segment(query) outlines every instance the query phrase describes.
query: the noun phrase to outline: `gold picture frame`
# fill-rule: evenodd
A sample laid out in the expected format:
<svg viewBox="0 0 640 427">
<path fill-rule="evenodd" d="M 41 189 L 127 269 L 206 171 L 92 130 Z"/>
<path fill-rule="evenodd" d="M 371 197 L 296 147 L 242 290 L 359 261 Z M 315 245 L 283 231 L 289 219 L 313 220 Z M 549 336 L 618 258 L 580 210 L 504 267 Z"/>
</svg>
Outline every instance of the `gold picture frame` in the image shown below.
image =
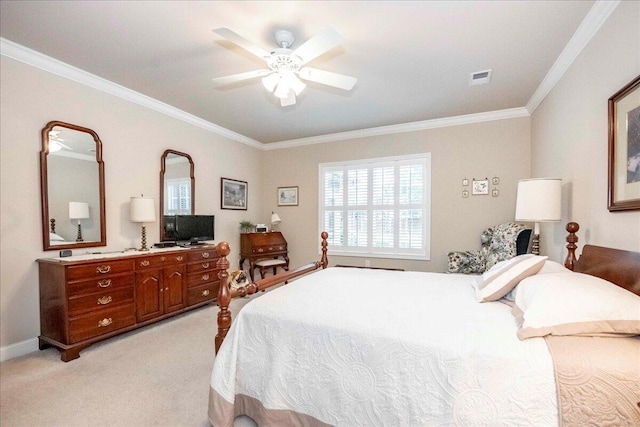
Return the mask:
<svg viewBox="0 0 640 427">
<path fill-rule="evenodd" d="M 608 211 L 640 210 L 640 74 L 612 96 L 608 101 L 609 136 L 608 145 Z"/>
</svg>

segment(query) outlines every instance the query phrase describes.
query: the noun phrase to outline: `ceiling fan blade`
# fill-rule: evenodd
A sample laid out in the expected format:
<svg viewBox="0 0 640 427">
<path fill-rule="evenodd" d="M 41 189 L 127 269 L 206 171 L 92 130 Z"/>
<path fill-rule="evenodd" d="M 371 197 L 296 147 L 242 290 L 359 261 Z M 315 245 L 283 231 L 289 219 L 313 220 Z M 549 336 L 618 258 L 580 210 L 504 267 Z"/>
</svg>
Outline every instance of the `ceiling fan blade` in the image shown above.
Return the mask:
<svg viewBox="0 0 640 427">
<path fill-rule="evenodd" d="M 266 76 L 274 71 L 270 70 L 262 69 L 263 70 L 258 70 L 236 74 L 216 78 L 212 79 L 214 86 L 221 86 L 238 82 L 258 77 Z"/>
<path fill-rule="evenodd" d="M 303 67 L 299 72 L 300 78 L 322 84 L 346 90 L 351 90 L 357 82 L 357 78 L 345 75 L 307 67 Z"/>
<path fill-rule="evenodd" d="M 281 102 L 281 106 L 283 106 L 283 107 L 292 105 L 296 104 L 296 97 L 295 93 L 291 90 L 289 92 L 289 96 L 286 98 L 280 98 Z"/>
<path fill-rule="evenodd" d="M 263 49 L 255 45 L 231 30 L 227 28 L 217 28 L 212 31 L 246 50 L 251 53 L 263 59 L 270 57 L 270 53 Z"/>
<path fill-rule="evenodd" d="M 56 140 L 57 143 L 65 149 L 70 151 L 74 151 L 71 147 L 61 142 L 59 141 L 61 140 Z"/>
<path fill-rule="evenodd" d="M 311 38 L 304 43 L 293 52 L 293 54 L 299 56 L 302 60 L 302 65 L 314 59 L 333 48 L 341 44 L 344 40 L 342 35 L 332 26 L 328 26 L 322 30 L 322 31 Z"/>
</svg>

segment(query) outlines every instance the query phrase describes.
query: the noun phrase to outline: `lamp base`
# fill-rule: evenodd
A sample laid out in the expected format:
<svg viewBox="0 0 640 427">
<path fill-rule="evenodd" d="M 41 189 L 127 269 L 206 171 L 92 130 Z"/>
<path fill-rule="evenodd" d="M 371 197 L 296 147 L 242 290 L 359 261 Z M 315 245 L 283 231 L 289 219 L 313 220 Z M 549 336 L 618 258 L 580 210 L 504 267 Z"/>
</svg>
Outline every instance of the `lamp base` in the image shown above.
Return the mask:
<svg viewBox="0 0 640 427">
<path fill-rule="evenodd" d="M 539 240 L 539 234 L 534 234 L 532 238 L 531 249 L 531 253 L 535 255 L 540 255 Z"/>
<path fill-rule="evenodd" d="M 81 225 L 79 221 L 78 224 L 77 237 L 76 242 L 83 242 L 81 227 Z"/>
<path fill-rule="evenodd" d="M 147 247 L 146 234 L 146 228 L 143 224 L 141 232 L 141 249 L 140 247 L 139 251 L 149 251 L 149 248 Z"/>
</svg>

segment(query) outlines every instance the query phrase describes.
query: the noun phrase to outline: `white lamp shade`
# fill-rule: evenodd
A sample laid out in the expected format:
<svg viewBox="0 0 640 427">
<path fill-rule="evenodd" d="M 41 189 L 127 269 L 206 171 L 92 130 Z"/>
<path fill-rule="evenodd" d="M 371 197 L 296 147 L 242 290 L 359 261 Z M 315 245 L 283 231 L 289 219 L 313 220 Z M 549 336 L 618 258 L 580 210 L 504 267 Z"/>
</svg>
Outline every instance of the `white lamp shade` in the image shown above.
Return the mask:
<svg viewBox="0 0 640 427">
<path fill-rule="evenodd" d="M 69 202 L 69 219 L 84 219 L 89 218 L 89 204 L 85 202 Z"/>
<path fill-rule="evenodd" d="M 272 212 L 271 219 L 271 223 L 272 225 L 276 225 L 282 222 L 278 214 Z"/>
<path fill-rule="evenodd" d="M 520 180 L 518 184 L 515 219 L 518 221 L 539 222 L 552 222 L 561 220 L 561 191 L 562 181 L 558 178 L 539 178 L 535 179 Z"/>
<path fill-rule="evenodd" d="M 130 204 L 130 220 L 133 222 L 153 222 L 156 220 L 155 213 L 154 199 L 141 197 L 131 197 Z"/>
</svg>

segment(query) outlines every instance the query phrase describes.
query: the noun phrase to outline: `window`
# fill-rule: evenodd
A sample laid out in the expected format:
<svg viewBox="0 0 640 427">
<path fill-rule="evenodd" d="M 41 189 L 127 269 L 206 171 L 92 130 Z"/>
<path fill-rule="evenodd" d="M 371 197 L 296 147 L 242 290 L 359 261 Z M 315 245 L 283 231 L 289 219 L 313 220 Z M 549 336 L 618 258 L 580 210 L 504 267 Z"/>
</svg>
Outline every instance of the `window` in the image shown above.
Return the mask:
<svg viewBox="0 0 640 427">
<path fill-rule="evenodd" d="M 319 223 L 320 231 L 328 231 L 328 250 L 334 255 L 414 259 L 429 260 L 430 236 L 430 153 L 419 155 L 362 160 L 358 161 L 319 164 L 319 192 L 320 196 Z"/>
<path fill-rule="evenodd" d="M 187 215 L 192 214 L 191 209 L 191 183 L 190 179 L 167 179 L 165 182 L 165 205 L 164 209 L 165 215 Z"/>
</svg>

